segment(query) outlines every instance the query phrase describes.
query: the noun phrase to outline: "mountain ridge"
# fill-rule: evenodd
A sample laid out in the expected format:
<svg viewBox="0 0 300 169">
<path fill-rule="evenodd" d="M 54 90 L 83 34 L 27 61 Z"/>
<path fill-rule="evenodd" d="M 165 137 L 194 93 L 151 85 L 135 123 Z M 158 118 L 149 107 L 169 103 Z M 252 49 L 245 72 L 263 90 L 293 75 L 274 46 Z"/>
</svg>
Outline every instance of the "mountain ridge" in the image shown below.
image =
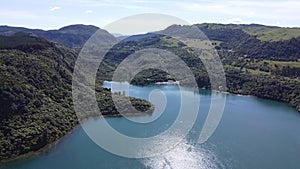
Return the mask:
<svg viewBox="0 0 300 169">
<path fill-rule="evenodd" d="M 105 34 L 109 34 L 110 35 L 107 31 L 99 28 L 95 26 L 91 25 L 75 24 L 77 25 L 71 25 L 65 26 L 57 30 L 48 30 L 36 29 L 32 29 L 21 27 L 0 26 L 0 35 L 10 35 L 18 32 L 22 32 L 31 33 L 36 35 L 47 39 L 51 41 L 65 45 L 66 47 L 75 48 L 81 48 L 84 44 L 90 37 L 92 35 L 97 31 L 100 31 Z"/>
<path fill-rule="evenodd" d="M 71 88 L 71 78 L 78 51 L 85 43 L 97 28 L 93 26 L 77 25 L 70 25 L 57 30 L 44 31 L 39 29 L 15 28 L 0 26 L 0 97 L 1 108 L 0 141 L 0 161 L 10 159 L 39 149 L 57 140 L 68 132 L 78 123 L 72 107 Z M 288 103 L 300 112 L 300 67 L 299 63 L 300 55 L 298 49 L 300 45 L 300 38 L 292 38 L 288 40 L 273 41 L 269 40 L 265 41 L 258 39 L 257 35 L 249 34 L 240 28 L 232 29 L 232 25 L 228 27 L 218 25 L 213 30 L 203 24 L 200 28 L 210 38 L 213 46 L 219 54 L 225 70 L 229 92 L 238 94 L 251 95 L 263 98 L 271 99 Z M 149 36 L 145 34 L 127 38 L 113 48 L 103 60 L 104 65 L 99 70 L 97 75 L 103 77 L 97 85 L 101 86 L 101 80 L 111 77 L 113 71 L 124 58 L 138 50 L 149 47 L 160 48 L 171 51 L 176 54 L 191 67 L 199 87 L 210 89 L 210 83 L 205 69 L 195 54 L 182 43 L 171 37 L 159 36 Z M 149 70 L 143 74 L 139 74 L 131 83 L 139 85 L 153 84 L 158 81 L 175 80 L 170 75 L 163 71 Z M 106 98 L 111 94 L 109 90 L 101 88 L 97 89 L 96 95 L 101 112 L 105 115 L 117 113 L 113 107 L 111 98 Z M 142 109 L 153 107 L 147 101 L 135 100 Z M 107 31 L 99 29 L 108 38 L 116 38 Z M 251 25 L 255 28 L 261 25 Z"/>
</svg>

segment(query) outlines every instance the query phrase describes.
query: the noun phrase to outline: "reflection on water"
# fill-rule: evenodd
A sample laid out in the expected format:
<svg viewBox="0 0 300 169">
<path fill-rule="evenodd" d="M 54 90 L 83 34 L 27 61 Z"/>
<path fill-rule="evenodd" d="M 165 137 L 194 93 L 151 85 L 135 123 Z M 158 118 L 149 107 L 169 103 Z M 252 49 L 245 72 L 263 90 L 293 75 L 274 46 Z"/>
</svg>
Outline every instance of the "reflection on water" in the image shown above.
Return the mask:
<svg viewBox="0 0 300 169">
<path fill-rule="evenodd" d="M 222 165 L 213 153 L 202 146 L 200 145 L 192 145 L 187 142 L 185 142 L 177 145 L 175 148 L 168 152 L 156 157 L 144 159 L 144 164 L 147 168 L 156 169 L 212 169 L 223 168 Z"/>
<path fill-rule="evenodd" d="M 205 118 L 209 109 L 212 94 L 223 96 L 223 94 L 204 90 L 200 90 L 201 101 L 200 110 L 195 124 L 187 136 L 178 144 L 174 140 L 179 137 L 180 131 L 172 133 L 161 140 L 157 140 L 142 146 L 146 149 L 158 149 L 165 150 L 175 146 L 171 151 L 166 152 L 154 157 L 148 158 L 126 158 L 114 155 L 97 146 L 86 134 L 82 128 L 78 127 L 72 134 L 61 141 L 56 145 L 47 153 L 28 159 L 16 161 L 6 164 L 0 164 L 0 169 L 121 169 L 224 169 L 300 169 L 300 137 L 299 133 L 300 125 L 300 114 L 293 109 L 285 104 L 272 101 L 248 97 L 242 97 L 234 95 L 228 95 L 224 114 L 222 120 L 213 136 L 205 144 L 197 144 L 196 141 L 203 126 Z M 154 119 L 154 122 L 149 123 L 135 123 L 125 118 L 108 118 L 97 120 L 92 120 L 86 121 L 86 125 L 98 131 L 99 123 L 106 121 L 116 130 L 129 136 L 140 138 L 145 138 L 154 136 L 168 129 L 176 118 L 180 101 L 180 96 L 175 85 L 166 85 L 139 87 L 130 85 L 128 95 L 135 97 L 150 99 L 149 94 L 153 91 L 152 99 L 156 99 L 162 95 L 157 89 L 164 92 L 168 101 L 161 115 L 157 111 L 159 118 L 148 116 L 131 117 L 136 120 L 145 121 Z M 188 97 L 187 107 L 194 104 L 194 96 L 200 94 L 191 89 L 184 89 L 184 92 Z M 99 138 L 107 137 L 107 135 L 99 135 Z M 110 83 L 105 83 L 106 87 L 110 87 Z M 130 151 L 137 151 L 135 148 Z M 158 101 L 163 103 L 163 99 Z M 112 143 L 116 140 L 110 140 Z M 190 111 L 186 111 L 187 115 Z"/>
</svg>

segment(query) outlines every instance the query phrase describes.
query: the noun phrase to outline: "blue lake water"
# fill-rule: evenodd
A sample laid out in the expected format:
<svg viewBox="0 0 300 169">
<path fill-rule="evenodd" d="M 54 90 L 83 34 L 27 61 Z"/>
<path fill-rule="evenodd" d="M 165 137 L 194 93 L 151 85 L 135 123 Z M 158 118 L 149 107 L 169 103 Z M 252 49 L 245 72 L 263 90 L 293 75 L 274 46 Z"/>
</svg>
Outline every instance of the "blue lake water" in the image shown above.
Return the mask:
<svg viewBox="0 0 300 169">
<path fill-rule="evenodd" d="M 190 99 L 189 104 L 193 105 L 193 97 L 200 96 L 200 107 L 199 114 L 193 127 L 187 136 L 177 145 L 169 151 L 153 157 L 145 158 L 127 158 L 115 155 L 103 149 L 93 142 L 79 125 L 71 134 L 60 141 L 47 152 L 27 159 L 19 160 L 4 164 L 0 164 L 0 169 L 120 169 L 158 169 L 162 168 L 169 169 L 215 169 L 219 168 L 242 169 L 296 169 L 300 168 L 300 114 L 295 110 L 286 104 L 268 100 L 249 97 L 218 93 L 205 90 L 201 90 L 200 93 L 192 89 L 185 88 L 184 92 Z M 141 124 L 133 122 L 123 117 L 117 117 L 86 121 L 84 125 L 89 128 L 95 128 L 106 120 L 111 126 L 119 132 L 134 137 L 149 137 L 154 136 L 168 129 L 177 117 L 180 106 L 180 100 L 181 96 L 178 87 L 174 85 L 155 85 L 145 87 L 131 86 L 128 95 L 149 100 L 149 94 L 154 90 L 161 90 L 165 95 L 167 103 L 162 115 L 156 110 L 153 115 L 149 115 L 137 117 L 129 117 L 134 120 L 156 120 L 148 124 Z M 210 99 L 212 94 L 217 94 L 226 97 L 226 105 L 222 119 L 217 129 L 207 142 L 201 144 L 196 141 L 202 128 L 210 105 Z M 159 145 L 161 149 L 172 146 L 172 138 L 177 138 L 176 133 L 167 137 Z M 109 88 L 111 83 L 105 81 L 104 86 Z M 142 145 L 150 149 L 157 145 Z M 116 140 L 111 140 L 112 144 Z M 131 151 L 138 151 L 134 149 Z"/>
</svg>

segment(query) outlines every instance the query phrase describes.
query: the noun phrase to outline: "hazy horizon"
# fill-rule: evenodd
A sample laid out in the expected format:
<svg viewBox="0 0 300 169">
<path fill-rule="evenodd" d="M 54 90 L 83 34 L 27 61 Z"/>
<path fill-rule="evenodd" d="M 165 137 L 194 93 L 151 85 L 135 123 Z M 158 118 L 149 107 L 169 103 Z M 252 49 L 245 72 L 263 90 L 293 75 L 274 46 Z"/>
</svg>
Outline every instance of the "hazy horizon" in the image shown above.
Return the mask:
<svg viewBox="0 0 300 169">
<path fill-rule="evenodd" d="M 95 26 L 101 29 L 104 29 L 105 31 L 104 27 L 100 27 L 96 25 L 88 24 L 78 23 L 74 23 L 72 24 L 64 25 L 60 27 L 54 28 L 45 29 L 37 27 L 30 27 L 19 25 L 6 25 L 8 24 L 1 25 L 0 23 L 0 26 L 17 27 L 21 27 L 31 29 L 38 29 L 46 31 L 53 30 L 58 30 L 64 27 L 75 25 L 82 25 L 91 26 Z M 273 27 L 290 28 L 300 28 L 300 26 L 296 26 L 292 27 L 286 26 L 268 25 L 266 24 L 250 23 L 246 24 L 242 23 L 241 24 L 235 23 L 225 23 L 209 22 L 204 22 L 200 23 L 192 23 L 195 24 L 222 24 L 227 25 L 231 24 L 236 25 L 250 25 L 254 24 L 266 26 Z M 116 34 L 120 34 L 117 32 L 111 32 L 109 33 Z M 144 33 L 148 33 L 147 30 L 146 32 L 143 32 L 140 34 Z M 175 25 L 173 24 L 172 24 L 168 26 Z M 125 34 L 121 34 L 119 35 L 123 35 Z M 159 31 L 158 29 L 157 31 Z"/>
<path fill-rule="evenodd" d="M 154 0 L 131 0 L 126 2 L 118 0 L 80 0 L 70 1 L 72 0 L 36 1 L 31 0 L 25 1 L 12 0 L 2 4 L 0 8 L 0 25 L 5 25 L 47 30 L 58 29 L 64 26 L 76 24 L 94 25 L 101 28 L 114 21 L 128 16 L 145 13 L 158 13 L 170 15 L 181 18 L 192 24 L 201 23 L 219 23 L 226 24 L 230 23 L 237 24 L 249 24 L 253 23 L 273 26 L 288 27 L 300 27 L 300 10 L 300 1 L 290 0 L 265 0 L 261 1 L 257 0 L 232 0 L 228 1 L 220 0 L 191 0 L 182 2 L 178 0 L 171 1 L 169 0 L 164 1 Z"/>
</svg>

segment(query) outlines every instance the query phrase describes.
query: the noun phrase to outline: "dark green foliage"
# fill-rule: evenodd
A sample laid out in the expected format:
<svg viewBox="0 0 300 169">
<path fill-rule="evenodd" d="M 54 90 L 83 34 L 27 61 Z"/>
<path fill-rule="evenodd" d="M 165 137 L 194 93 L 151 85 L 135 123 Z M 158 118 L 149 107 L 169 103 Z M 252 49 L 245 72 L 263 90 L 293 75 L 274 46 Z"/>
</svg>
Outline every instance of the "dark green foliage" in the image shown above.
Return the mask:
<svg viewBox="0 0 300 169">
<path fill-rule="evenodd" d="M 53 44 L 42 38 L 31 35 L 33 34 L 19 32 L 9 36 L 4 36 L 0 35 L 0 49 L 17 49 L 26 52 L 31 52 L 35 50 L 40 50 L 45 49 L 49 47 L 53 46 Z"/>
<path fill-rule="evenodd" d="M 283 66 L 282 70 L 278 72 L 278 75 L 289 77 L 293 78 L 297 78 L 300 77 L 300 68 L 298 67 Z"/>
<path fill-rule="evenodd" d="M 32 52 L 17 50 L 13 49 L 0 51 L 0 67 L 1 71 L 0 100 L 0 118 L 1 122 L 0 139 L 1 137 L 0 146 L 1 151 L 0 158 L 2 160 L 12 158 L 22 154 L 37 150 L 65 135 L 69 131 L 77 124 L 77 120 L 72 108 L 71 87 L 70 78 L 71 80 L 71 70 L 63 66 L 72 63 L 65 63 L 66 61 L 62 60 L 63 57 L 74 56 L 72 53 L 63 56 L 56 50 L 61 50 L 56 47 L 50 47 L 43 49 L 33 47 Z"/>
<path fill-rule="evenodd" d="M 137 74 L 134 78 L 130 83 L 134 85 L 148 85 L 153 84 L 157 82 L 168 82 L 166 81 L 171 80 L 175 81 L 175 79 L 173 78 L 167 73 L 161 70 L 153 69 L 147 69 L 149 70 L 145 70 Z"/>
<path fill-rule="evenodd" d="M 110 90 L 105 88 L 100 87 L 96 89 L 96 97 L 101 114 L 107 116 L 116 116 L 120 115 L 113 102 L 112 97 L 114 95 L 114 98 L 118 100 L 118 103 L 123 102 L 124 102 L 124 98 L 127 97 L 122 95 L 117 94 L 112 94 Z M 137 99 L 135 98 L 129 97 L 131 103 L 134 108 L 139 111 L 147 113 L 152 113 L 154 109 L 154 107 L 151 103 L 141 99 Z M 95 114 L 87 114 L 87 117 L 97 117 L 99 115 Z M 126 107 L 122 107 L 122 110 L 127 109 L 128 109 L 128 114 L 130 114 L 134 111 L 132 111 Z M 82 117 L 85 118 L 87 118 L 86 117 Z"/>
<path fill-rule="evenodd" d="M 299 111 L 300 111 L 300 96 L 299 98 L 300 90 L 300 82 L 296 80 L 290 79 L 283 77 L 269 75 L 257 74 L 251 74 L 243 72 L 238 70 L 228 69 L 226 72 L 227 83 L 229 92 L 238 94 L 251 95 L 263 98 L 271 99 L 289 103 Z"/>
<path fill-rule="evenodd" d="M 212 29 L 208 25 L 204 26 L 199 24 L 198 26 L 207 36 L 211 40 L 220 41 L 221 43 L 217 50 L 222 50 L 226 51 L 230 50 L 231 53 L 235 58 L 246 55 L 250 58 L 263 59 L 275 60 L 282 61 L 295 61 L 300 58 L 300 33 L 298 38 L 292 38 L 288 40 L 276 41 L 263 41 L 259 40 L 256 36 L 245 32 L 242 28 L 232 28 L 224 25 L 220 25 L 216 28 Z"/>
<path fill-rule="evenodd" d="M 299 97 L 300 87 L 300 82 L 296 79 L 290 79 L 299 77 L 298 67 L 279 66 L 274 66 L 270 64 L 270 60 L 263 61 L 264 58 L 272 59 L 293 61 L 300 56 L 300 52 L 293 49 L 297 49 L 300 43 L 296 43 L 298 39 L 292 39 L 285 41 L 264 42 L 257 39 L 252 35 L 248 34 L 242 30 L 238 29 L 224 28 L 212 29 L 208 27 L 201 27 L 212 40 L 221 41 L 219 49 L 219 54 L 226 69 L 227 86 L 229 91 L 233 93 L 251 95 L 263 98 L 271 99 L 289 103 L 300 111 L 300 101 Z M 149 48 L 156 48 L 165 49 L 172 52 L 178 56 L 189 66 L 193 73 L 199 87 L 203 88 L 211 89 L 209 78 L 205 69 L 199 57 L 194 54 L 192 50 L 179 42 L 174 43 L 174 40 L 171 45 L 166 43 L 165 39 L 171 39 L 168 37 L 158 35 L 156 36 L 147 36 L 139 39 L 135 39 L 128 41 L 123 41 L 110 51 L 110 52 L 104 59 L 104 63 L 100 67 L 98 76 L 102 79 L 111 80 L 113 72 L 120 62 L 128 56 L 138 50 Z M 139 72 L 130 83 L 140 85 L 147 85 L 162 81 L 173 79 L 170 75 L 163 71 L 155 69 L 151 69 Z M 172 26 L 171 31 L 176 31 L 177 26 Z M 287 53 L 279 50 L 284 49 Z M 281 64 L 278 60 L 276 63 Z M 251 50 L 253 52 L 246 52 Z"/>
<path fill-rule="evenodd" d="M 57 140 L 72 130 L 77 123 L 78 125 L 78 120 L 73 108 L 72 93 L 71 89 L 72 81 L 72 72 L 77 55 L 74 51 L 53 44 L 41 38 L 26 34 L 20 34 L 2 37 L 6 43 L 0 43 L 0 123 L 0 161 L 10 159 L 26 153 L 38 150 L 47 145 Z M 119 115 L 112 101 L 110 91 L 100 87 L 96 93 L 98 105 L 103 115 Z M 130 98 L 136 109 L 145 111 L 146 110 L 153 111 L 153 105 L 143 100 Z M 92 115 L 89 114 L 84 117 L 87 118 Z M 19 46 L 27 46 L 24 48 Z"/>
<path fill-rule="evenodd" d="M 0 151 L 0 160 L 10 159 L 29 152 L 37 150 L 59 139 L 72 129 L 78 122 L 72 103 L 71 84 L 71 76 L 77 55 L 75 51 L 59 46 L 44 39 L 45 38 L 69 47 L 80 48 L 85 42 L 98 28 L 92 26 L 75 25 L 56 30 L 48 31 L 2 26 L 0 28 L 0 34 L 5 35 L 0 37 Z M 268 29 L 260 25 L 240 26 L 230 25 L 205 24 L 197 26 L 212 40 L 218 41 L 213 44 L 218 51 L 226 70 L 228 88 L 229 92 L 256 96 L 286 102 L 300 110 L 300 97 L 299 66 L 287 66 L 278 62 L 273 66 L 270 60 L 285 61 L 295 61 L 300 58 L 300 38 L 292 38 L 275 41 L 263 41 L 247 31 L 254 32 L 250 29 Z M 128 56 L 139 50 L 147 48 L 158 48 L 167 50 L 179 56 L 191 69 L 200 88 L 210 88 L 210 83 L 206 70 L 199 57 L 194 54 L 193 50 L 188 48 L 182 43 L 161 35 L 145 34 L 126 39 L 114 47 L 106 56 L 98 71 L 97 85 L 101 85 L 103 80 L 111 80 L 114 71 L 121 62 Z M 163 71 L 154 68 L 140 72 L 130 83 L 141 85 L 151 84 L 160 81 L 174 80 L 172 76 Z M 97 87 L 96 96 L 101 114 L 109 116 L 119 115 L 113 103 L 110 90 Z M 130 98 L 133 106 L 139 111 L 153 110 L 153 105 L 143 100 Z M 178 26 L 168 28 L 175 33 Z M 97 114 L 87 114 L 86 116 L 97 116 Z M 109 37 L 114 38 L 106 32 L 102 31 Z M 194 37 L 188 32 L 184 32 L 189 36 Z M 116 96 L 120 99 L 125 96 Z"/>
<path fill-rule="evenodd" d="M 206 70 L 202 63 L 201 59 L 193 53 L 192 49 L 186 49 L 184 44 L 181 42 L 179 42 L 174 39 L 177 45 L 176 46 L 168 44 L 164 39 L 172 39 L 163 35 L 156 35 L 150 34 L 153 36 L 139 36 L 142 38 L 129 38 L 126 40 L 124 40 L 112 48 L 104 58 L 103 61 L 99 67 L 98 75 L 98 79 L 111 81 L 115 70 L 122 61 L 127 57 L 135 52 L 143 49 L 152 48 L 156 48 L 165 50 L 169 51 L 178 56 L 182 59 L 193 72 L 198 83 L 200 87 L 210 88 L 209 80 L 207 76 Z M 161 70 L 155 69 L 149 69 L 138 73 L 130 83 L 137 85 L 142 85 L 153 84 L 157 82 L 161 82 L 171 80 L 177 80 L 171 75 Z M 150 59 L 151 57 L 147 58 L 147 62 L 158 62 Z M 176 65 L 178 63 L 172 63 L 172 65 Z"/>
</svg>

